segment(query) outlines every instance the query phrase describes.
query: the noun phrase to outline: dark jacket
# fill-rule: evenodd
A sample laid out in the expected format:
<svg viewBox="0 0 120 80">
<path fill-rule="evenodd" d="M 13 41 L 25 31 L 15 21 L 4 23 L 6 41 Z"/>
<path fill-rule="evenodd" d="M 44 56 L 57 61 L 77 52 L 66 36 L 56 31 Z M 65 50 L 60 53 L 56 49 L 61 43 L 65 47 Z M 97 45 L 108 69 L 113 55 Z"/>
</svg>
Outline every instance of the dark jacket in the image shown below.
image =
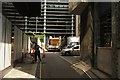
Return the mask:
<svg viewBox="0 0 120 80">
<path fill-rule="evenodd" d="M 35 45 L 35 51 L 41 51 L 39 50 L 40 46 L 39 45 Z"/>
</svg>

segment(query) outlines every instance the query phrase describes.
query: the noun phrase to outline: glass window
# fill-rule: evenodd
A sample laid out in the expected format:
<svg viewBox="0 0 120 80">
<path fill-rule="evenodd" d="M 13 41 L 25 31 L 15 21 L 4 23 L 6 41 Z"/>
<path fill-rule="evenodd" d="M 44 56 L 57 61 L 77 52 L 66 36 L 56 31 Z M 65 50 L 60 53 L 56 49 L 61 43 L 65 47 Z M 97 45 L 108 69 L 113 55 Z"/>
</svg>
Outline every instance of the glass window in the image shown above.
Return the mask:
<svg viewBox="0 0 120 80">
<path fill-rule="evenodd" d="M 75 46 L 74 49 L 79 49 L 79 46 Z"/>
</svg>

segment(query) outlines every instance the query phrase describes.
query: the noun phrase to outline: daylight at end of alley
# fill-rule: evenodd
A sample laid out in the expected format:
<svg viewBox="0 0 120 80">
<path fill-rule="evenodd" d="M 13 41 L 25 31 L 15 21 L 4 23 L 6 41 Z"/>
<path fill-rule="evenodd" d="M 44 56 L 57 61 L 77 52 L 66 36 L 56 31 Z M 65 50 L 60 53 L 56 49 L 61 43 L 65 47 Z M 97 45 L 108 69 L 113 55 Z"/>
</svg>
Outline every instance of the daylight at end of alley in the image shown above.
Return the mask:
<svg viewBox="0 0 120 80">
<path fill-rule="evenodd" d="M 70 0 L 40 0 L 40 2 L 25 2 L 9 1 L 0 1 L 0 80 L 103 80 L 107 79 L 108 80 L 119 80 L 120 78 L 120 25 L 120 3 L 118 2 L 79 2 L 75 1 L 71 2 Z"/>
</svg>

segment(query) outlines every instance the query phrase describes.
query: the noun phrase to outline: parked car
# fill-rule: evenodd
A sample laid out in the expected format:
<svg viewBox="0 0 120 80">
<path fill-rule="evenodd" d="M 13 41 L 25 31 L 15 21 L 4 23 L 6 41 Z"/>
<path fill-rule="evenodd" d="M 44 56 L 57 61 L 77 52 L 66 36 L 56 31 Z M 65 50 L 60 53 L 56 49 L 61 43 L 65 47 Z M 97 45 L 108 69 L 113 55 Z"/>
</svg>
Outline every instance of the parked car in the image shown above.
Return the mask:
<svg viewBox="0 0 120 80">
<path fill-rule="evenodd" d="M 80 49 L 80 45 L 70 45 L 68 46 L 63 49 L 62 48 L 61 54 L 64 55 L 79 55 Z"/>
</svg>

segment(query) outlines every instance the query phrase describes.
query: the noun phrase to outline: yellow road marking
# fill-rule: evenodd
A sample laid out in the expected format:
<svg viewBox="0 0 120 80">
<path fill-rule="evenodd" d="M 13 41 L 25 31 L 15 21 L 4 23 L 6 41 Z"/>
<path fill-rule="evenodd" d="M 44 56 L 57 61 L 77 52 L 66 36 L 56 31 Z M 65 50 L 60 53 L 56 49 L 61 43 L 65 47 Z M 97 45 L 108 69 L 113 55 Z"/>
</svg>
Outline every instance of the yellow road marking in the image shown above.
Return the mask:
<svg viewBox="0 0 120 80">
<path fill-rule="evenodd" d="M 40 63 L 40 80 L 42 77 L 42 60 Z"/>
</svg>

